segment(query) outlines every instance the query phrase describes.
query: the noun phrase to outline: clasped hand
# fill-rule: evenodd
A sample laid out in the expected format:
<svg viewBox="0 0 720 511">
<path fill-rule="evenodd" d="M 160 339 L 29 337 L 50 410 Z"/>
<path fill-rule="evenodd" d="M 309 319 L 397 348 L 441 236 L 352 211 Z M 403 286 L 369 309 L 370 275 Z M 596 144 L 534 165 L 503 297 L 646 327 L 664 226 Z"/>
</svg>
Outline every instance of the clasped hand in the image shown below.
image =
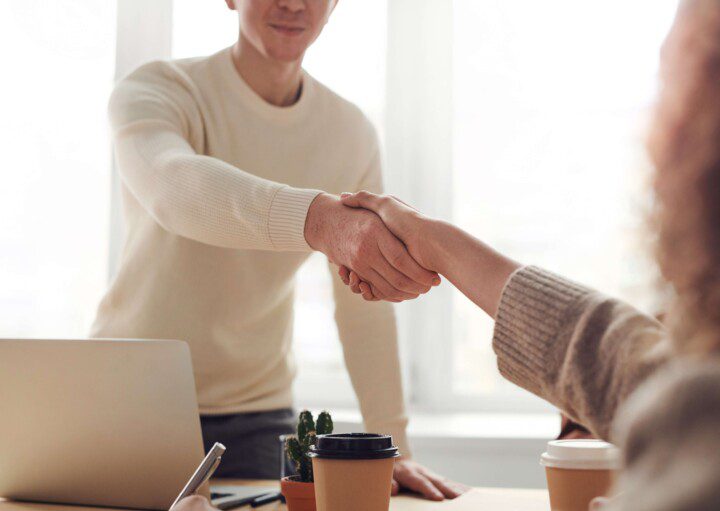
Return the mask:
<svg viewBox="0 0 720 511">
<path fill-rule="evenodd" d="M 428 270 L 388 226 L 384 215 L 390 219 L 392 212 L 381 206 L 385 198 L 364 192 L 339 198 L 326 194 L 321 194 L 313 201 L 308 212 L 305 228 L 305 238 L 312 248 L 322 252 L 335 264 L 341 268 L 341 276 L 354 292 L 362 294 L 366 300 L 382 300 L 397 302 L 416 298 L 425 293 L 432 287 L 441 284 L 437 273 Z"/>
</svg>

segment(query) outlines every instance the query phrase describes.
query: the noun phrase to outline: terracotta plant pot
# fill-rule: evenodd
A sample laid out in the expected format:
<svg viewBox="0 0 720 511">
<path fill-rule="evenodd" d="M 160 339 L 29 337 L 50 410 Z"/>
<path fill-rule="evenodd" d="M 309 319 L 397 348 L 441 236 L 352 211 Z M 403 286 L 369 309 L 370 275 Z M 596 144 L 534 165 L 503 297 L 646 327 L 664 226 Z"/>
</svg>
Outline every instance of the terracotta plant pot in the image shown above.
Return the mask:
<svg viewBox="0 0 720 511">
<path fill-rule="evenodd" d="M 314 483 L 301 482 L 297 480 L 297 476 L 292 476 L 281 479 L 281 493 L 285 498 L 288 511 L 316 511 L 316 507 Z"/>
</svg>

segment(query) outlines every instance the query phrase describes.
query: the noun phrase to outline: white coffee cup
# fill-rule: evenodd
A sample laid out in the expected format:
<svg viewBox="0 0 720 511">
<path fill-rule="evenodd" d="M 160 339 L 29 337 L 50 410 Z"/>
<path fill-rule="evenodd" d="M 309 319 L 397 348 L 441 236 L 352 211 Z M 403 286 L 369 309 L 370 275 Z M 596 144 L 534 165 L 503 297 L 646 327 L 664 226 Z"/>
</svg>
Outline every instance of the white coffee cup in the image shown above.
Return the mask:
<svg viewBox="0 0 720 511">
<path fill-rule="evenodd" d="M 607 495 L 614 481 L 616 473 L 620 467 L 620 450 L 610 443 L 599 440 L 555 440 L 548 443 L 546 452 L 541 455 L 541 465 L 545 466 L 552 511 L 587 511 L 590 501 L 595 497 Z"/>
</svg>

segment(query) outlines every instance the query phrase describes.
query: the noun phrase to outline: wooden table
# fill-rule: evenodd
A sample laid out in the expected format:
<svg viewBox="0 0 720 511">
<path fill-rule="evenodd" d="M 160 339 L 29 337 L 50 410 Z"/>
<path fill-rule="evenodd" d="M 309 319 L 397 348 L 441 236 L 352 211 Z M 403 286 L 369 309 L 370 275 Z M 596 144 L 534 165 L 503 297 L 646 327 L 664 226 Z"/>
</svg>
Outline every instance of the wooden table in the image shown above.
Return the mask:
<svg viewBox="0 0 720 511">
<path fill-rule="evenodd" d="M 472 510 L 493 511 L 549 511 L 548 493 L 544 490 L 487 488 L 476 488 L 470 493 L 454 501 L 430 502 L 412 496 L 402 495 L 391 499 L 390 511 L 440 511 L 447 510 L 468 511 Z M 5 501 L 0 500 L 0 511 L 108 511 L 108 508 L 96 508 L 85 506 L 77 506 Z M 274 481 L 261 481 L 223 479 L 212 482 L 223 486 L 237 485 L 266 486 L 271 489 L 279 488 L 279 484 Z M 285 511 L 286 507 L 279 503 L 273 503 L 256 509 L 260 511 Z"/>
</svg>

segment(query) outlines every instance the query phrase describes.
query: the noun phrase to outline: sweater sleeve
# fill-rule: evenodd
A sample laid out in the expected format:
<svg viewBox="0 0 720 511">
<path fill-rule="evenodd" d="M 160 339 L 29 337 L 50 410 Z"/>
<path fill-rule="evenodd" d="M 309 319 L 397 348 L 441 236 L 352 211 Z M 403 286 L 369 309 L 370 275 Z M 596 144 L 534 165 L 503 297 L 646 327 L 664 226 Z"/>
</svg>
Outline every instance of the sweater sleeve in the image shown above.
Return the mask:
<svg viewBox="0 0 720 511">
<path fill-rule="evenodd" d="M 555 405 L 576 421 L 588 427 L 595 434 L 606 439 L 611 437 L 611 426 L 619 407 L 639 384 L 667 361 L 670 351 L 670 342 L 665 328 L 654 319 L 619 301 L 535 267 L 524 267 L 512 275 L 504 289 L 497 315 L 493 339 L 493 348 L 498 357 L 498 366 L 504 377 Z"/>
<path fill-rule="evenodd" d="M 229 248 L 310 251 L 303 234 L 308 207 L 320 191 L 296 188 L 261 178 L 218 159 L 198 153 L 204 141 L 203 122 L 198 107 L 199 99 L 191 81 L 169 63 L 157 62 L 141 67 L 117 85 L 110 99 L 109 112 L 114 142 L 116 160 L 122 180 L 134 197 L 161 227 L 172 233 L 204 243 Z"/>
<path fill-rule="evenodd" d="M 366 302 L 358 295 L 353 294 L 337 275 L 337 269 L 331 262 L 329 266 L 332 276 L 334 300 L 336 305 L 335 318 L 347 368 L 360 406 L 366 431 L 391 435 L 403 456 L 411 456 L 406 430 L 408 420 L 405 409 L 399 352 L 396 320 L 393 305 L 387 302 Z M 374 150 L 366 170 L 356 188 L 381 193 L 383 189 L 380 151 L 373 130 Z"/>
<path fill-rule="evenodd" d="M 617 424 L 617 437 L 624 453 L 624 468 L 617 483 L 613 511 L 695 511 L 720 509 L 720 451 L 717 447 L 717 435 L 720 428 L 720 365 L 711 359 L 705 362 L 685 362 L 659 372 L 639 389 L 628 401 Z"/>
</svg>

